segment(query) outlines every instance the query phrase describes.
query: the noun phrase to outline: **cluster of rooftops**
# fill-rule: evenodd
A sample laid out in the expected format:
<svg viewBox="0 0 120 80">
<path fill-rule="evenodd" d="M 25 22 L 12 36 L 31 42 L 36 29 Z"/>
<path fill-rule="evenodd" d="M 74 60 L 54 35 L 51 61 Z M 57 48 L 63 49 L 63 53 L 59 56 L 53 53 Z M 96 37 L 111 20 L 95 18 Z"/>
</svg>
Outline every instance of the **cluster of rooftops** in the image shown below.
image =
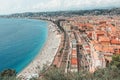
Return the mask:
<svg viewBox="0 0 120 80">
<path fill-rule="evenodd" d="M 78 55 L 82 55 L 86 58 L 86 62 L 84 59 L 83 62 L 88 71 L 93 72 L 98 68 L 105 68 L 108 62 L 109 63 L 112 59 L 112 55 L 116 54 L 120 54 L 120 18 L 117 16 L 76 16 L 78 17 L 67 18 L 66 21 L 61 22 L 62 25 L 66 32 L 67 31 L 69 35 L 71 47 L 71 54 L 69 55 L 71 70 L 74 69 L 74 71 L 80 70 L 78 69 L 81 68 L 82 64 L 82 58 Z M 77 45 L 76 46 L 76 47 L 73 46 Z M 79 48 L 82 47 L 82 49 Z"/>
</svg>

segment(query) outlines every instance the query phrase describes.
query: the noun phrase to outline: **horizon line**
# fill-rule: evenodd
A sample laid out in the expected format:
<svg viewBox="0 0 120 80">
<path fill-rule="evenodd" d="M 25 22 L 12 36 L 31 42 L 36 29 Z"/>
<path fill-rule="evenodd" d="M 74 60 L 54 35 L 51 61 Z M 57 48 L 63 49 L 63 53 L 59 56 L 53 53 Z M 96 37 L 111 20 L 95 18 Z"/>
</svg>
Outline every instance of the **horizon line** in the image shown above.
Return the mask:
<svg viewBox="0 0 120 80">
<path fill-rule="evenodd" d="M 21 12 L 12 13 L 4 14 L 0 14 L 0 16 L 5 16 L 17 14 L 32 13 L 45 13 L 49 12 L 47 13 L 58 12 L 64 12 L 69 11 L 67 12 L 72 11 L 79 11 L 92 10 L 103 9 L 101 10 L 110 9 L 115 9 L 120 8 L 120 7 L 104 7 L 106 8 L 102 7 L 104 8 L 95 8 L 83 9 L 77 9 L 65 10 L 55 10 L 51 11 L 53 10 L 48 11 L 50 10 L 46 11 L 36 11 L 33 12 L 31 11 L 32 12 L 28 11 L 23 12 L 25 11 Z"/>
</svg>

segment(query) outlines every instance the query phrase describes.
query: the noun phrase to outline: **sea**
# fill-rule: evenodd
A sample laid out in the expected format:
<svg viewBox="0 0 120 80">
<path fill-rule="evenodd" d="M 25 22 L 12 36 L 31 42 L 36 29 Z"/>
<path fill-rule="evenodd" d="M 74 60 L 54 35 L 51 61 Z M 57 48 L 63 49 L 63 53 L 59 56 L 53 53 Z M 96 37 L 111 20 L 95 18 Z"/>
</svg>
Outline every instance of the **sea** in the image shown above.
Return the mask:
<svg viewBox="0 0 120 80">
<path fill-rule="evenodd" d="M 38 20 L 30 19 L 10 19 L 0 18 L 0 72 L 6 69 L 14 69 L 18 73 L 24 69 L 37 55 L 42 49 L 43 48 L 47 38 L 48 34 L 48 27 L 47 29 L 48 24 L 47 22 Z"/>
</svg>

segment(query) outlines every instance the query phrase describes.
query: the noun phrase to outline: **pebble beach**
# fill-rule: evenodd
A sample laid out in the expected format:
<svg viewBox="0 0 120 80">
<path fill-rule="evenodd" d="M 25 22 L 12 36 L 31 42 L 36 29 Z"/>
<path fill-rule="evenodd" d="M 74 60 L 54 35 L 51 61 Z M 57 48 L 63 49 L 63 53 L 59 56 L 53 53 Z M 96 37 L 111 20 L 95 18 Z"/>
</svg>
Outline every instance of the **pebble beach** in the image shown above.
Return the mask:
<svg viewBox="0 0 120 80">
<path fill-rule="evenodd" d="M 61 40 L 61 35 L 57 32 L 57 28 L 56 25 L 50 22 L 47 23 L 49 23 L 48 28 L 48 36 L 45 44 L 43 48 L 42 47 L 42 52 L 41 50 L 38 54 L 30 64 L 20 72 L 17 76 L 18 77 L 22 78 L 22 80 L 28 80 L 32 77 L 38 77 L 40 72 L 40 69 L 41 71 L 44 65 L 50 66 L 52 63 L 59 47 Z"/>
</svg>

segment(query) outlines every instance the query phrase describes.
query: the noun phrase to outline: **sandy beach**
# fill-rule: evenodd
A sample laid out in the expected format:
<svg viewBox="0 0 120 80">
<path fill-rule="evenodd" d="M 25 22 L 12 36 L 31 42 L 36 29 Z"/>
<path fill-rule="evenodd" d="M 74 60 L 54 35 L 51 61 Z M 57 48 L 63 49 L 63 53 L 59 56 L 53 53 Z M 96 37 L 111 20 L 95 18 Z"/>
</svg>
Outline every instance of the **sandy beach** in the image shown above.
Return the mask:
<svg viewBox="0 0 120 80">
<path fill-rule="evenodd" d="M 61 40 L 61 36 L 57 31 L 57 27 L 55 27 L 56 25 L 50 22 L 49 21 L 48 30 L 48 36 L 45 44 L 42 50 L 43 51 L 40 51 L 33 61 L 24 69 L 16 76 L 18 77 L 22 77 L 22 80 L 27 80 L 33 76 L 38 76 L 38 74 L 39 74 L 41 69 L 43 68 L 44 64 L 48 64 L 46 65 L 49 66 L 51 65 L 53 60 L 54 60 L 54 56 L 55 56 L 59 47 Z"/>
</svg>

